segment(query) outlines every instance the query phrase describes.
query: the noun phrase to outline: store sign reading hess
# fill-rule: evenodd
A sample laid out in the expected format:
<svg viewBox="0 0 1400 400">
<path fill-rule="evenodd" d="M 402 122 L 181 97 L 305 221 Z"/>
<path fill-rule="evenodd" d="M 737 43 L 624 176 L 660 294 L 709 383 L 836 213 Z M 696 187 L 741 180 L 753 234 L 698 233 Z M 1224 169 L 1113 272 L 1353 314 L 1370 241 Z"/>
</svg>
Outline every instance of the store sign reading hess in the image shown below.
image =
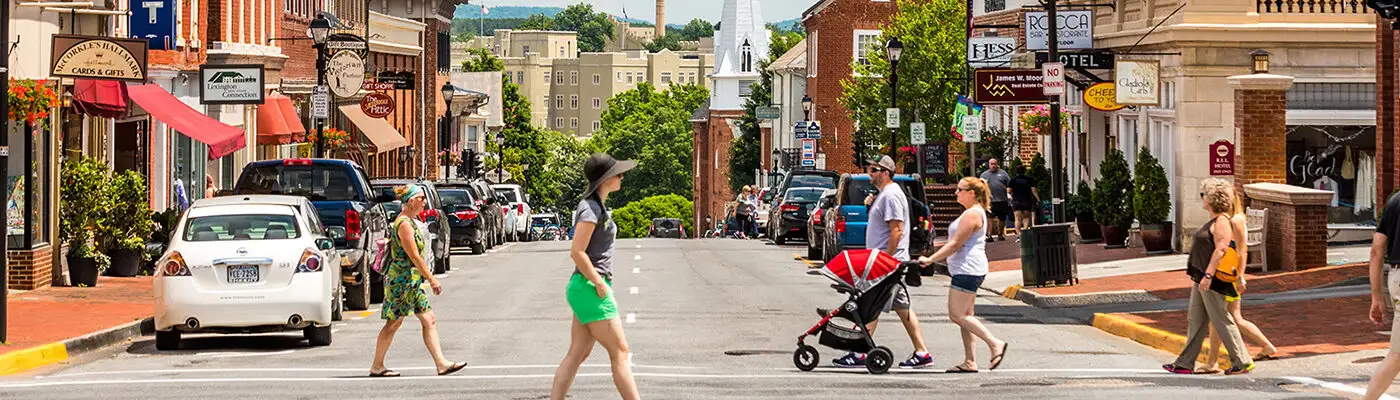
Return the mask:
<svg viewBox="0 0 1400 400">
<path fill-rule="evenodd" d="M 131 81 L 141 82 L 147 79 L 147 67 L 148 43 L 144 40 L 135 40 L 96 36 L 52 35 L 51 67 L 50 75 L 62 77 Z"/>
</svg>

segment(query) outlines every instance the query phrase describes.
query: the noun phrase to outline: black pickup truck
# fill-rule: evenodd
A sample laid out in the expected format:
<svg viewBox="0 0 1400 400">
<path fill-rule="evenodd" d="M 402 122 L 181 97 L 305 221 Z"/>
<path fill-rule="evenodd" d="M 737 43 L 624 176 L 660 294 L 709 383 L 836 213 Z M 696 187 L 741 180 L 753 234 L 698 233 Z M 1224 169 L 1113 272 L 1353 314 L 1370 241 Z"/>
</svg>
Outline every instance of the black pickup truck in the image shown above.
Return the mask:
<svg viewBox="0 0 1400 400">
<path fill-rule="evenodd" d="M 312 202 L 327 233 L 333 240 L 341 261 L 343 297 L 346 310 L 367 310 L 370 304 L 383 301 L 383 278 L 369 268 L 376 240 L 388 238 L 389 218 L 383 204 L 394 200 L 392 195 L 386 195 L 372 189 L 369 178 L 361 167 L 352 161 L 329 159 L 285 159 L 252 162 L 245 167 L 232 191 L 234 195 L 249 194 L 269 194 L 303 196 Z"/>
</svg>

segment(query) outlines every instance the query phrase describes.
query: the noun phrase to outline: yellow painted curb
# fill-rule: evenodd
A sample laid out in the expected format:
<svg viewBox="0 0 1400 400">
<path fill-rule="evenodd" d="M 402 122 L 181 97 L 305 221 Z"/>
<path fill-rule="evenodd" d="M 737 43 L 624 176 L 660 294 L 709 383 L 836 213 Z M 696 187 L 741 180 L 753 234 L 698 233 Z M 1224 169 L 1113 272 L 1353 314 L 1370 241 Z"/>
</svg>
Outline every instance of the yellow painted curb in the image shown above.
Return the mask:
<svg viewBox="0 0 1400 400">
<path fill-rule="evenodd" d="M 1185 347 L 1187 341 L 1185 336 L 1139 324 L 1124 318 L 1108 314 L 1095 313 L 1092 323 L 1094 327 L 1111 334 L 1133 340 L 1144 345 L 1175 354 L 1180 354 Z M 1220 351 L 1221 356 L 1220 365 L 1225 370 L 1231 367 L 1227 351 L 1223 347 Z M 1209 350 L 1203 345 L 1197 361 L 1204 362 Z"/>
<path fill-rule="evenodd" d="M 15 351 L 0 355 L 0 375 L 8 375 L 46 365 L 64 361 L 68 359 L 68 354 L 65 343 L 57 342 L 26 349 Z"/>
<path fill-rule="evenodd" d="M 1022 285 L 1013 285 L 1008 287 L 1003 291 L 1002 296 L 1005 298 L 1014 300 Z"/>
</svg>

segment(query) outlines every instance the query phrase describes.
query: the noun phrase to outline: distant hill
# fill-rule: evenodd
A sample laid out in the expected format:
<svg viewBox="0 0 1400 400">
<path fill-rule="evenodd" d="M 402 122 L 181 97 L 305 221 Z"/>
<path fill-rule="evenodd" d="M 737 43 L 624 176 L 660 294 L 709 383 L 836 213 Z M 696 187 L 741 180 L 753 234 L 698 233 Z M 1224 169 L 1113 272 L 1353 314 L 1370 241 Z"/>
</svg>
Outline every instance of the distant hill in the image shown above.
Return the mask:
<svg viewBox="0 0 1400 400">
<path fill-rule="evenodd" d="M 785 20 L 772 23 L 780 29 L 791 31 L 800 26 L 801 22 L 800 18 L 792 18 L 794 19 Z"/>
</svg>

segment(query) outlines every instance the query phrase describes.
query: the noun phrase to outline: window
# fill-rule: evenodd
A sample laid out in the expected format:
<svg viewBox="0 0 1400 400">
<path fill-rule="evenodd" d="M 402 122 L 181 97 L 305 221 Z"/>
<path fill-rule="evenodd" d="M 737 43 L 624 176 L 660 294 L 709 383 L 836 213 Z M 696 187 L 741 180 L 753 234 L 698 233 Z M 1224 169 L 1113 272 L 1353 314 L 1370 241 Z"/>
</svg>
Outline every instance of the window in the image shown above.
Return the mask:
<svg viewBox="0 0 1400 400">
<path fill-rule="evenodd" d="M 660 83 L 664 84 L 668 84 L 671 83 L 672 79 L 672 73 L 668 72 L 662 72 L 660 75 Z"/>
<path fill-rule="evenodd" d="M 296 239 L 300 237 L 299 225 L 293 215 L 267 214 L 257 215 L 220 215 L 201 217 L 190 219 L 186 224 L 184 240 L 193 242 L 212 241 Z"/>
<path fill-rule="evenodd" d="M 617 71 L 617 82 L 623 82 L 623 72 L 619 71 L 618 73 Z"/>
<path fill-rule="evenodd" d="M 746 38 L 741 47 L 741 72 L 752 72 L 752 63 L 753 61 L 752 46 L 749 40 Z"/>
<path fill-rule="evenodd" d="M 739 87 L 741 97 L 747 97 L 751 95 L 753 86 L 756 81 L 750 80 L 739 80 L 740 89 Z"/>
<path fill-rule="evenodd" d="M 563 95 L 556 95 L 555 102 L 555 109 L 563 109 L 564 107 L 564 99 Z"/>
<path fill-rule="evenodd" d="M 697 74 L 694 72 L 690 72 L 692 73 L 689 73 L 688 81 L 687 83 L 693 84 L 697 83 Z"/>
<path fill-rule="evenodd" d="M 543 84 L 547 85 L 550 81 L 550 72 L 548 71 L 543 71 L 542 75 L 543 79 Z"/>
<path fill-rule="evenodd" d="M 579 100 L 577 95 L 570 95 L 570 108 L 575 110 L 578 109 L 578 100 Z"/>
<path fill-rule="evenodd" d="M 451 61 L 450 57 L 451 51 L 451 43 L 449 35 L 445 32 L 439 32 L 437 35 L 437 40 L 436 44 L 437 50 L 437 66 L 440 71 L 449 71 L 451 68 Z"/>
<path fill-rule="evenodd" d="M 984 0 L 984 12 L 992 12 L 1001 11 L 1006 9 L 1006 0 Z"/>
<path fill-rule="evenodd" d="M 562 71 L 560 72 L 555 72 L 555 83 L 558 84 L 564 84 L 564 76 Z"/>
<path fill-rule="evenodd" d="M 600 109 L 601 107 L 601 99 L 595 96 L 592 100 L 592 105 L 593 109 Z"/>
<path fill-rule="evenodd" d="M 573 85 L 577 85 L 578 83 L 578 75 L 579 75 L 578 71 L 570 71 L 570 84 Z"/>
<path fill-rule="evenodd" d="M 853 30 L 854 43 L 854 47 L 853 51 L 855 63 L 864 65 L 869 63 L 868 58 L 871 54 L 873 49 L 880 45 L 881 30 Z"/>
<path fill-rule="evenodd" d="M 601 122 L 599 121 L 594 121 L 592 124 L 592 128 L 591 132 L 595 132 L 601 130 Z"/>
<path fill-rule="evenodd" d="M 578 127 L 578 118 L 570 118 L 570 128 L 573 129 L 577 129 Z"/>
<path fill-rule="evenodd" d="M 530 52 L 530 46 L 528 45 L 523 45 L 522 48 L 522 57 Z"/>
<path fill-rule="evenodd" d="M 550 102 L 549 101 L 549 96 L 545 95 L 540 103 L 541 107 L 546 108 L 548 108 Z"/>
<path fill-rule="evenodd" d="M 632 72 L 627 72 L 626 75 L 627 80 L 626 80 L 628 84 L 634 83 L 634 76 Z"/>
<path fill-rule="evenodd" d="M 284 11 L 287 12 L 292 12 L 293 9 L 292 0 L 284 0 Z"/>
<path fill-rule="evenodd" d="M 640 83 L 645 82 L 645 72 L 637 72 L 636 74 L 637 78 L 637 82 Z"/>
<path fill-rule="evenodd" d="M 592 83 L 595 85 L 599 85 L 601 80 L 600 78 L 601 78 L 600 74 L 593 74 L 592 77 Z"/>
<path fill-rule="evenodd" d="M 517 74 L 519 84 L 524 84 L 525 82 L 525 75 L 524 71 L 518 71 Z"/>
<path fill-rule="evenodd" d="M 558 57 L 560 58 L 564 58 L 566 49 L 564 46 L 560 46 L 558 50 Z"/>
<path fill-rule="evenodd" d="M 556 128 L 563 128 L 564 124 L 564 119 L 561 117 L 557 117 L 555 123 Z"/>
</svg>

